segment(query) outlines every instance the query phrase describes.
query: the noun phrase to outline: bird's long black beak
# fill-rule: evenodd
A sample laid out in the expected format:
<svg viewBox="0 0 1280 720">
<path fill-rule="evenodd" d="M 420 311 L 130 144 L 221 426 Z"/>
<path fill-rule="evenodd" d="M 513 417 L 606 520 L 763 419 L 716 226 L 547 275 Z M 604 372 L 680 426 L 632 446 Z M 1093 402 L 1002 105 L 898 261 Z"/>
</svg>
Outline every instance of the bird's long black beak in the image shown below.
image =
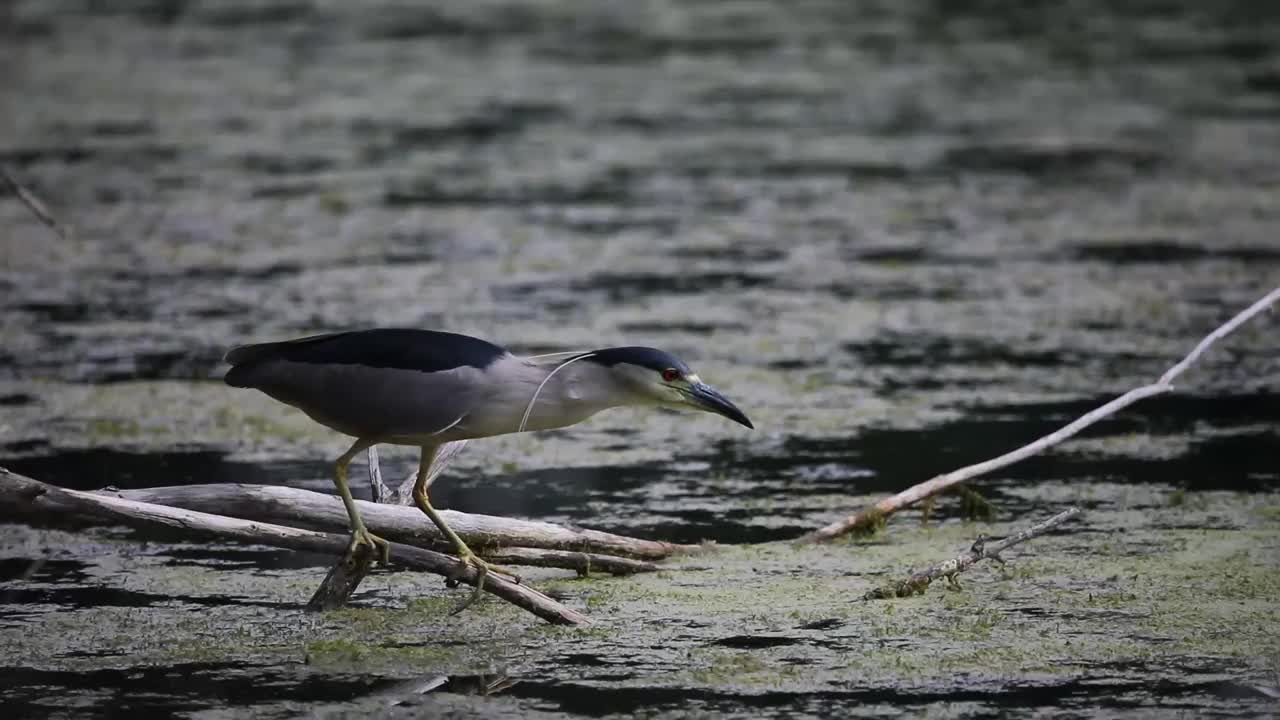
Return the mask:
<svg viewBox="0 0 1280 720">
<path fill-rule="evenodd" d="M 699 382 L 689 386 L 687 394 L 692 405 L 706 411 L 718 414 L 754 430 L 753 424 L 745 414 L 715 388 L 705 383 Z"/>
</svg>

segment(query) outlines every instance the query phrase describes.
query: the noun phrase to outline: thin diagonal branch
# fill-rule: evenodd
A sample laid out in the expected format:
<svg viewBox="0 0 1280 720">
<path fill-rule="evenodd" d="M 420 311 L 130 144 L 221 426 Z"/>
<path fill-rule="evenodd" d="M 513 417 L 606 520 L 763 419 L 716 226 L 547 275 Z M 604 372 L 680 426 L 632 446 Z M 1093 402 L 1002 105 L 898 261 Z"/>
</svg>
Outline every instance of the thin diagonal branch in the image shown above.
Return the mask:
<svg viewBox="0 0 1280 720">
<path fill-rule="evenodd" d="M 818 542 L 829 541 L 851 532 L 872 529 L 881 525 L 888 516 L 967 480 L 1016 463 L 1068 439 L 1089 426 L 1142 399 L 1173 391 L 1172 381 L 1202 355 L 1215 342 L 1280 300 L 1280 288 L 1276 288 L 1205 337 L 1189 354 L 1163 374 L 1157 382 L 1134 389 L 1093 410 L 1052 433 L 1001 456 L 940 475 L 880 501 L 852 515 L 823 527 L 802 538 L 800 542 Z"/>
<path fill-rule="evenodd" d="M 1280 286 L 1266 295 L 1203 338 L 1191 352 L 1178 363 L 1165 372 L 1156 384 L 1161 385 L 1170 385 L 1175 378 L 1183 372 L 1203 355 L 1213 343 L 1229 334 L 1276 302 L 1280 299 Z"/>
<path fill-rule="evenodd" d="M 31 211 L 40 221 L 55 232 L 64 240 L 68 240 L 74 235 L 71 227 L 57 220 L 40 199 L 22 184 L 7 170 L 0 165 L 0 175 L 12 191 Z"/>
<path fill-rule="evenodd" d="M 417 472 L 416 467 L 394 490 L 384 483 L 380 467 L 376 445 L 367 449 L 367 468 L 374 502 L 387 504 L 412 505 L 412 489 L 416 479 Z M 428 474 L 427 487 L 429 487 L 455 457 L 462 451 L 468 441 L 464 439 L 443 444 L 438 450 Z"/>
<path fill-rule="evenodd" d="M 904 580 L 894 582 L 866 593 L 861 600 L 883 599 L 905 597 L 924 593 L 932 581 L 945 576 L 954 587 L 960 587 L 956 576 L 983 559 L 991 559 L 1003 562 L 999 554 L 1009 548 L 1045 533 L 1081 512 L 1077 506 L 1071 508 L 995 543 L 986 544 L 985 537 L 980 537 L 967 552 L 915 574 Z"/>
</svg>

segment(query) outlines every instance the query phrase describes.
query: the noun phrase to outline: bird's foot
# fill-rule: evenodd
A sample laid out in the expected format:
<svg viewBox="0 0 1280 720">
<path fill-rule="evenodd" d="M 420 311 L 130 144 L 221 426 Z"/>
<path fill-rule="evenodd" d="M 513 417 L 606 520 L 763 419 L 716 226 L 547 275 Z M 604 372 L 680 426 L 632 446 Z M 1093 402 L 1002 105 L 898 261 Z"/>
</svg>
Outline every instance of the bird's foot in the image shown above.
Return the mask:
<svg viewBox="0 0 1280 720">
<path fill-rule="evenodd" d="M 371 533 L 366 529 L 360 528 L 353 531 L 347 553 L 347 557 L 354 557 L 359 547 L 366 546 L 371 548 L 379 565 L 385 566 L 389 563 L 390 547 L 388 541 Z"/>
<path fill-rule="evenodd" d="M 475 568 L 477 576 L 474 588 L 468 597 L 450 611 L 449 615 L 456 615 L 470 606 L 478 599 L 484 588 L 485 582 L 489 575 L 501 576 L 510 581 L 518 584 L 522 581 L 519 576 L 504 568 L 485 562 L 468 549 L 460 553 L 458 567 L 445 581 L 452 588 L 459 583 L 461 576 L 467 572 L 468 566 Z"/>
</svg>

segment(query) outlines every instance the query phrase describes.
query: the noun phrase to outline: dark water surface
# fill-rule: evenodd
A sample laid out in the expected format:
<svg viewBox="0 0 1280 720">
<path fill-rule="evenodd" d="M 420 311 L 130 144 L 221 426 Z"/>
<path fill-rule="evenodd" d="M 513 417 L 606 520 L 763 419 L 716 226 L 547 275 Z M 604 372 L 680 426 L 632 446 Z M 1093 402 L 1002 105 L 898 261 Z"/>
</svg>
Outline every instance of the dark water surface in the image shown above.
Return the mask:
<svg viewBox="0 0 1280 720">
<path fill-rule="evenodd" d="M 745 543 L 792 539 L 883 494 L 1030 441 L 1128 389 L 1154 380 L 1207 332 L 1280 283 L 1280 5 L 1255 2 L 903 2 L 605 3 L 44 1 L 0 4 L 0 160 L 77 232 L 60 240 L 9 195 L 0 208 L 0 466 L 76 489 L 245 481 L 329 490 L 328 468 L 343 440 L 259 396 L 222 387 L 220 357 L 230 344 L 378 324 L 450 328 L 535 353 L 622 343 L 657 345 L 681 355 L 756 420 L 752 434 L 711 417 L 617 410 L 571 430 L 474 443 L 432 492 L 437 505 L 687 542 Z M 838 552 L 725 559 L 726 577 L 776 574 L 813 587 L 770 611 L 679 606 L 654 616 L 614 595 L 582 599 L 615 636 L 546 636 L 416 619 L 400 666 L 324 664 L 313 647 L 335 624 L 299 610 L 328 558 L 225 545 L 138 543 L 125 532 L 44 535 L 0 525 L 0 631 L 10 652 L 0 668 L 0 700 L 19 717 L 114 716 L 150 710 L 192 716 L 325 714 L 794 717 L 935 712 L 958 717 L 1111 713 L 1269 715 L 1280 665 L 1279 612 L 1263 590 L 1280 572 L 1280 339 L 1273 311 L 1225 341 L 1179 381 L 1179 394 L 1144 401 L 1052 452 L 993 474 L 976 486 L 995 506 L 994 528 L 1080 503 L 1088 515 L 1045 545 L 1046 563 L 1105 555 L 1089 576 L 1146 571 L 1206 542 L 1241 543 L 1260 598 L 1212 610 L 1221 652 L 1135 621 L 1133 607 L 1063 606 L 1101 592 L 1093 580 L 1049 570 L 991 601 L 978 580 L 965 586 L 1005 622 L 972 658 L 888 675 L 864 674 L 850 659 L 923 652 L 949 640 L 890 629 L 871 639 L 865 620 L 803 604 L 848 580 L 864 590 L 891 566 L 855 566 Z M 867 547 L 935 560 L 973 540 L 956 498 L 940 500 L 927 535 L 913 510 Z M 1001 656 L 1027 635 L 1068 637 L 1076 626 L 1084 646 L 1122 635 L 1133 652 Z M 361 592 L 361 606 L 393 610 L 440 588 L 395 572 Z M 684 593 L 717 584 L 702 572 L 660 581 Z M 412 470 L 412 455 L 388 449 L 382 465 L 390 478 Z M 1239 638 L 1241 617 L 1275 619 L 1250 644 Z M 424 692 L 401 684 L 436 670 L 451 679 Z M 201 645 L 231 629 L 245 636 L 240 650 Z M 960 610 L 939 589 L 918 611 Z M 136 638 L 138 622 L 179 649 Z M 466 651 L 446 661 L 422 653 L 443 647 Z M 513 673 L 510 688 L 489 685 L 498 670 Z"/>
</svg>

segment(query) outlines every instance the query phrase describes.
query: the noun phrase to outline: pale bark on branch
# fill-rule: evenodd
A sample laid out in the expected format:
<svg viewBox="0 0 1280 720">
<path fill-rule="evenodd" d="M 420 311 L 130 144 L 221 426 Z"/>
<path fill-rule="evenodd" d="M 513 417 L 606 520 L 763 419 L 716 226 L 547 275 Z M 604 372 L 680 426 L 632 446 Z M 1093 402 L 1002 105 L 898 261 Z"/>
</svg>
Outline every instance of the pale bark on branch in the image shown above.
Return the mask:
<svg viewBox="0 0 1280 720">
<path fill-rule="evenodd" d="M 104 494 L 62 489 L 0 468 L 0 515 L 19 522 L 34 523 L 43 518 L 67 522 L 75 520 L 100 525 L 121 525 L 147 532 L 179 532 L 186 536 L 214 538 L 337 555 L 345 553 L 349 542 L 349 535 L 314 531 L 240 519 L 126 499 Z M 553 623 L 575 625 L 590 622 L 586 616 L 527 586 L 511 582 L 491 572 L 483 584 L 484 590 Z M 424 570 L 474 586 L 478 580 L 476 570 L 469 565 L 460 569 L 456 558 L 426 549 L 392 542 L 391 553 L 398 563 L 410 568 Z"/>
<path fill-rule="evenodd" d="M 985 537 L 980 537 L 967 552 L 915 574 L 904 580 L 894 582 L 866 593 L 862 600 L 882 599 L 906 597 L 923 593 L 935 579 L 945 577 L 953 587 L 959 589 L 958 575 L 981 560 L 990 559 L 1003 563 L 1000 553 L 1011 547 L 1043 534 L 1082 512 L 1076 506 L 997 542 L 987 544 Z"/>
<path fill-rule="evenodd" d="M 477 549 L 485 559 L 501 564 L 565 568 L 575 569 L 583 577 L 594 571 L 602 571 L 617 575 L 656 571 L 662 568 L 656 564 L 617 555 L 593 552 L 526 547 L 524 542 L 512 542 L 497 548 Z M 623 536 L 597 535 L 582 538 L 581 549 L 603 549 L 624 554 L 656 558 L 666 557 L 661 553 L 690 552 L 697 547 L 643 541 Z M 394 489 L 387 486 L 383 480 L 376 444 L 367 449 L 367 469 L 373 500 L 377 504 L 412 505 L 412 490 L 417 474 L 416 469 Z M 440 447 L 428 473 L 426 484 L 428 488 L 468 443 L 466 439 L 446 443 Z M 430 528 L 436 548 L 449 549 L 448 543 L 441 539 L 432 524 Z M 604 538 L 616 541 L 607 548 L 602 548 Z M 491 518 L 504 523 L 516 522 L 501 518 Z M 573 532 L 581 531 L 565 528 Z"/>
<path fill-rule="evenodd" d="M 417 470 L 412 471 L 397 487 L 392 488 L 384 483 L 379 462 L 377 445 L 367 448 L 367 468 L 373 501 L 377 503 L 405 505 L 413 505 L 412 490 L 416 480 Z M 467 444 L 466 439 L 446 443 L 440 446 L 429 471 L 426 485 L 428 489 L 434 481 Z"/>
<path fill-rule="evenodd" d="M 1173 380 L 1199 358 L 1214 342 L 1230 333 L 1280 299 L 1280 288 L 1276 288 L 1201 340 L 1191 352 L 1167 371 L 1154 383 L 1134 389 L 1089 412 L 1052 433 L 1001 456 L 940 475 L 877 502 L 852 515 L 823 527 L 802 538 L 801 542 L 820 542 L 833 540 L 851 532 L 872 529 L 881 525 L 886 517 L 968 480 L 1026 459 L 1064 441 L 1097 422 L 1142 399 L 1174 391 Z"/>
<path fill-rule="evenodd" d="M 122 498 L 241 518 L 337 532 L 349 532 L 349 522 L 341 501 L 335 496 L 291 487 L 236 484 L 206 484 L 117 491 L 105 491 Z M 573 528 L 543 522 L 442 510 L 441 515 L 473 550 L 486 558 L 493 551 L 510 546 L 525 548 L 609 555 L 646 560 L 658 560 L 677 554 L 695 552 L 700 547 L 635 538 L 593 530 Z M 389 540 L 417 546 L 445 549 L 451 546 L 417 508 L 356 500 L 356 504 L 369 530 Z"/>
</svg>

